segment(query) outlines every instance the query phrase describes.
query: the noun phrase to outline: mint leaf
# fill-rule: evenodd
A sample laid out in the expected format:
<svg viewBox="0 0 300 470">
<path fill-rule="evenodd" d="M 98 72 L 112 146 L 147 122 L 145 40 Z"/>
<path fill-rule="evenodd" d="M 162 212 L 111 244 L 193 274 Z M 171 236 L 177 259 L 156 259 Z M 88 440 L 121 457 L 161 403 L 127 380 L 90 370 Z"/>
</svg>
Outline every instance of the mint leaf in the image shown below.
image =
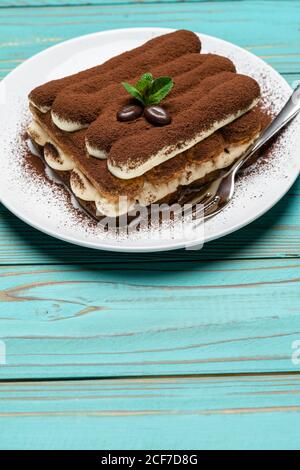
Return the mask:
<svg viewBox="0 0 300 470">
<path fill-rule="evenodd" d="M 153 77 L 151 73 L 145 73 L 145 74 L 141 76 L 141 77 L 138 81 L 135 86 L 138 91 L 142 94 L 148 93 L 146 92 L 150 89 L 151 89 L 153 81 Z"/>
<path fill-rule="evenodd" d="M 126 91 L 135 98 L 143 104 L 144 104 L 144 100 L 142 95 L 137 88 L 133 86 L 128 83 L 124 82 L 122 82 L 122 84 Z"/>
<path fill-rule="evenodd" d="M 166 76 L 162 76 L 164 77 L 160 77 L 154 80 L 152 86 L 151 90 L 152 94 L 154 94 L 167 85 L 169 85 L 171 82 L 173 87 L 173 82 L 171 78 Z"/>
<path fill-rule="evenodd" d="M 169 77 L 161 77 L 156 79 L 155 79 L 152 84 L 151 91 L 150 91 L 146 101 L 147 101 L 147 105 L 157 104 L 165 98 L 169 93 L 170 92 L 174 85 L 173 80 Z"/>
<path fill-rule="evenodd" d="M 165 98 L 174 86 L 173 80 L 169 77 L 160 77 L 154 80 L 151 73 L 144 73 L 134 86 L 125 82 L 121 82 L 126 91 L 132 96 L 139 101 L 145 106 L 157 104 Z"/>
</svg>

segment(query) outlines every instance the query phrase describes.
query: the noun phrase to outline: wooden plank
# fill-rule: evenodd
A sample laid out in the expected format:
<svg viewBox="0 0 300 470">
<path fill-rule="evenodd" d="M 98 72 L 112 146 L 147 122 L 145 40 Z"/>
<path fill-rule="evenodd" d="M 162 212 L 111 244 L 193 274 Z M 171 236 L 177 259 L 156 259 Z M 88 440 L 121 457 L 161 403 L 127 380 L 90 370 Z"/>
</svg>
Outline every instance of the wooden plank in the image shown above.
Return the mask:
<svg viewBox="0 0 300 470">
<path fill-rule="evenodd" d="M 5 383 L 0 386 L 0 412 L 1 424 L 0 449 L 6 449 L 131 449 L 179 449 L 275 449 L 300 449 L 300 435 L 297 431 L 299 412 L 300 375 L 283 376 L 270 376 L 202 378 L 193 377 L 162 379 L 132 380 L 71 381 L 36 383 Z"/>
<path fill-rule="evenodd" d="M 300 2 L 291 0 L 272 2 L 254 0 L 250 2 L 234 1 L 214 2 L 143 4 L 139 3 L 76 7 L 28 8 L 15 8 L 2 10 L 0 21 L 0 59 L 2 66 L 1 76 L 3 77 L 11 68 L 6 61 L 13 60 L 23 60 L 49 46 L 72 37 L 110 28 L 122 28 L 138 26 L 150 26 L 154 25 L 163 27 L 186 28 L 220 37 L 245 47 L 264 58 L 282 73 L 300 73 L 299 34 L 298 21 L 300 10 Z"/>
<path fill-rule="evenodd" d="M 181 3 L 185 2 L 192 3 L 196 2 L 199 3 L 203 2 L 207 2 L 207 0 L 64 0 L 62 1 L 56 0 L 3 0 L 1 2 L 0 8 L 15 7 L 43 7 L 64 6 L 62 7 L 71 6 L 79 6 L 102 5 L 135 4 L 135 5 L 139 3 L 143 4 L 156 3 L 154 4 L 169 3 Z M 221 2 L 226 0 L 216 0 Z"/>
<path fill-rule="evenodd" d="M 0 338 L 6 345 L 6 365 L 0 366 L 0 378 L 5 379 L 22 378 L 95 377 L 191 374 L 293 371 L 297 367 L 292 361 L 292 343 L 300 339 L 299 310 L 300 288 L 300 260 L 200 261 L 196 263 L 182 261 L 177 263 L 165 261 L 161 263 L 149 261 L 145 263 L 103 263 L 93 267 L 71 266 L 1 267 L 0 313 L 1 329 Z"/>
<path fill-rule="evenodd" d="M 172 252 L 144 255 L 130 255 L 97 251 L 68 244 L 43 234 L 25 224 L 0 206 L 0 265 L 29 264 L 85 263 L 114 262 L 136 262 L 165 260 L 170 261 L 192 261 L 225 258 L 229 259 L 244 258 L 269 258 L 300 257 L 300 179 L 289 193 L 270 211 L 262 217 L 245 228 L 233 234 L 205 245 L 201 251 L 187 251 L 183 250 Z"/>
</svg>

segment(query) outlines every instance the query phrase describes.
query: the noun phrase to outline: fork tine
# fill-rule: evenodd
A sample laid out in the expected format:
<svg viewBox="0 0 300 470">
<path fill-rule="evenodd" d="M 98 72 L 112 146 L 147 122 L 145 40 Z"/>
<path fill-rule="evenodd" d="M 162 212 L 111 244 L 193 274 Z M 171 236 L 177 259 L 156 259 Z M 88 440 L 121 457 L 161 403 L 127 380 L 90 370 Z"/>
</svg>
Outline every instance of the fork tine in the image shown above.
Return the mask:
<svg viewBox="0 0 300 470">
<path fill-rule="evenodd" d="M 203 200 L 206 200 L 209 196 L 210 198 L 210 194 L 207 190 L 203 190 L 203 191 L 199 193 L 195 196 L 195 195 L 190 198 L 184 202 L 186 203 L 184 204 L 190 204 L 194 205 L 199 204 L 203 202 Z"/>
<path fill-rule="evenodd" d="M 195 197 L 192 199 L 187 202 L 191 204 L 192 204 L 193 207 L 200 204 L 205 207 L 215 196 L 215 193 L 212 193 L 207 191 L 204 193 L 199 197 Z"/>
<path fill-rule="evenodd" d="M 208 197 L 201 202 L 201 203 L 203 206 L 203 210 L 205 211 L 207 207 L 211 205 L 211 203 L 215 203 L 214 202 L 217 197 L 216 195 L 212 195 Z"/>
<path fill-rule="evenodd" d="M 225 205 L 221 204 L 221 206 L 217 205 L 214 210 L 209 212 L 208 210 L 205 211 L 204 212 L 202 207 L 201 212 L 202 217 L 200 221 L 195 224 L 193 228 L 196 229 L 198 228 L 200 224 L 205 222 L 206 220 L 211 218 L 221 212 L 228 204 L 227 202 Z M 216 204 L 211 203 L 209 207 L 211 208 Z M 198 211 L 199 213 L 199 208 Z"/>
<path fill-rule="evenodd" d="M 210 209 L 210 208 L 216 204 L 218 204 L 220 201 L 220 197 L 216 195 L 217 196 L 215 196 L 209 200 L 208 200 L 206 204 L 203 205 L 203 211 L 205 212 Z"/>
<path fill-rule="evenodd" d="M 210 183 L 208 183 L 203 191 L 199 193 L 199 195 L 190 200 L 192 203 L 197 204 L 201 203 L 204 204 L 208 202 L 208 198 L 210 201 L 216 194 L 219 188 L 220 184 L 222 180 L 219 178 L 214 181 Z"/>
<path fill-rule="evenodd" d="M 205 210 L 206 210 L 211 206 L 215 205 L 217 201 L 215 200 L 217 196 L 210 195 L 206 195 L 206 197 L 202 198 L 201 202 L 195 202 L 195 198 L 192 203 L 191 201 L 184 204 L 188 204 L 192 205 L 188 209 L 184 208 L 184 216 L 186 217 L 191 216 L 195 219 L 200 215 L 204 215 L 205 217 Z"/>
<path fill-rule="evenodd" d="M 211 202 L 204 207 L 203 211 L 204 219 L 208 216 L 210 216 L 215 212 L 218 210 L 219 206 L 219 198 L 214 198 Z"/>
<path fill-rule="evenodd" d="M 193 215 L 193 218 L 197 218 L 198 214 L 201 213 L 201 214 L 204 213 L 204 209 L 203 211 L 204 206 L 203 201 L 204 201 L 206 205 L 211 200 L 211 196 L 206 196 L 203 200 L 202 198 L 202 202 L 190 202 L 188 203 L 192 206 L 191 207 L 187 209 L 185 207 L 184 212 L 184 217 Z"/>
<path fill-rule="evenodd" d="M 221 205 L 216 207 L 215 210 L 209 213 L 204 216 L 204 221 L 211 218 L 216 215 L 223 211 L 225 207 L 230 203 L 228 202 L 226 202 L 222 204 Z"/>
</svg>

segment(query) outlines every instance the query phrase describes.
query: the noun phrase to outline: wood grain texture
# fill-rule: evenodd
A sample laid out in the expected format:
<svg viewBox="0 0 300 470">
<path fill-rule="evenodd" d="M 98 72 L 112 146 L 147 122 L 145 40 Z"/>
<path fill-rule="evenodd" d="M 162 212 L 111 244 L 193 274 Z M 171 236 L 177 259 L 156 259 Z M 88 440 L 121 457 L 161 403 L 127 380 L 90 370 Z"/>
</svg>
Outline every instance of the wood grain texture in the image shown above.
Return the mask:
<svg viewBox="0 0 300 470">
<path fill-rule="evenodd" d="M 1 267 L 0 313 L 1 331 L 0 337 L 6 344 L 7 364 L 0 367 L 0 378 L 87 377 L 102 377 L 213 373 L 291 371 L 295 369 L 292 359 L 292 343 L 300 339 L 299 309 L 300 291 L 300 260 L 205 261 L 193 263 L 183 260 L 178 263 L 171 262 L 123 263 L 103 263 L 93 267 L 80 265 L 21 267 Z"/>
<path fill-rule="evenodd" d="M 77 263 L 81 262 L 95 264 L 103 262 L 134 262 L 141 263 L 153 260 L 181 261 L 181 260 L 194 262 L 200 260 L 211 260 L 223 258 L 231 259 L 254 258 L 298 258 L 300 254 L 300 181 L 298 181 L 291 190 L 273 209 L 250 225 L 229 236 L 207 244 L 199 251 L 178 250 L 173 252 L 145 254 L 125 254 L 97 251 L 68 244 L 45 235 L 25 224 L 0 206 L 0 264 L 6 265 L 23 264 L 38 264 Z"/>
<path fill-rule="evenodd" d="M 299 38 L 299 25 L 300 5 L 298 1 L 290 0 L 275 1 L 271 7 L 269 1 L 248 1 L 155 3 L 138 3 L 90 6 L 38 8 L 8 8 L 0 11 L 0 77 L 5 75 L 21 61 L 54 44 L 76 36 L 106 29 L 123 28 L 138 26 L 154 26 L 180 28 L 186 28 L 220 37 L 245 47 L 266 60 L 281 73 L 296 74 L 299 79 L 300 67 Z"/>
<path fill-rule="evenodd" d="M 28 383 L 6 383 L 0 385 L 0 416 L 1 422 L 0 449 L 6 449 L 147 449 L 200 449 L 300 449 L 300 436 L 298 431 L 300 380 L 299 375 L 261 377 L 179 378 L 143 380 L 125 380 Z"/>
<path fill-rule="evenodd" d="M 2 0 L 1 3 L 0 8 L 11 7 L 45 7 L 58 6 L 62 7 L 73 6 L 107 5 L 132 4 L 134 5 L 139 4 L 147 4 L 178 3 L 182 3 L 187 1 L 187 0 L 65 0 L 61 1 L 57 0 Z M 188 0 L 189 4 L 190 3 L 197 2 L 197 3 L 215 1 L 213 0 Z M 217 0 L 221 2 L 229 0 Z"/>
<path fill-rule="evenodd" d="M 148 4 L 176 3 L 208 3 L 215 0 L 65 0 L 61 1 L 57 0 L 1 0 L 0 8 L 15 7 L 49 7 L 58 6 L 62 7 L 73 6 L 110 5 L 118 5 L 123 4 L 127 5 Z M 222 2 L 229 0 L 216 0 Z M 244 1 L 242 0 L 234 0 L 237 1 Z"/>
</svg>

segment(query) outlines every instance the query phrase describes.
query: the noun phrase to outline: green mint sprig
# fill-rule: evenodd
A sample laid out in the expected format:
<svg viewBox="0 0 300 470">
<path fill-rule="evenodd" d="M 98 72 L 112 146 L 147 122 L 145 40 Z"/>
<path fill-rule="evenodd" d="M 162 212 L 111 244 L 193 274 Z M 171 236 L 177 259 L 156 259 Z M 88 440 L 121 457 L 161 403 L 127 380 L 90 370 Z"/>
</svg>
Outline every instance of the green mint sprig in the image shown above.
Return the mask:
<svg viewBox="0 0 300 470">
<path fill-rule="evenodd" d="M 134 86 L 126 82 L 121 82 L 126 91 L 145 106 L 148 106 L 160 103 L 169 93 L 174 85 L 174 81 L 169 77 L 165 76 L 154 79 L 151 73 L 144 73 Z"/>
</svg>

